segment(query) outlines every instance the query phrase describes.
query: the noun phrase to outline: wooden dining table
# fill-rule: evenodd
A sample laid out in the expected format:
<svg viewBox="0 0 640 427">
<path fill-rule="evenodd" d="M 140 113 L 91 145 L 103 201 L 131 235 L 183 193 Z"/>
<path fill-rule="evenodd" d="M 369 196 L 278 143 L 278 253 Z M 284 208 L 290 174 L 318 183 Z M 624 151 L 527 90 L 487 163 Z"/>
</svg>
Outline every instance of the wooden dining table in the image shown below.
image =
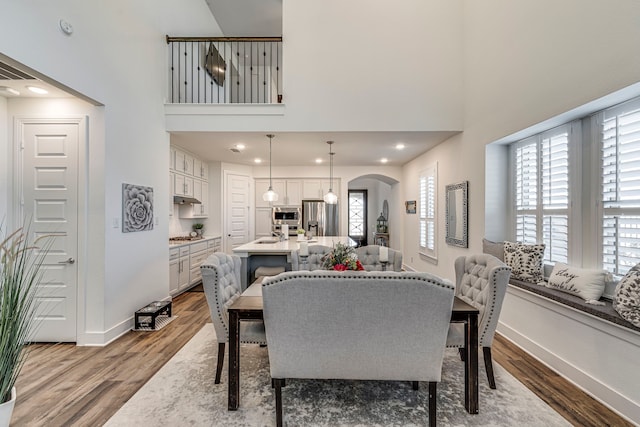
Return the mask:
<svg viewBox="0 0 640 427">
<path fill-rule="evenodd" d="M 263 305 L 261 283 L 254 283 L 244 291 L 228 309 L 229 319 L 229 336 L 228 391 L 228 410 L 233 411 L 238 409 L 240 402 L 240 321 L 254 321 L 263 319 Z M 479 410 L 478 399 L 478 322 L 479 310 L 455 296 L 452 309 L 451 322 L 460 322 L 465 324 L 465 374 L 464 405 L 468 413 L 477 414 Z"/>
</svg>

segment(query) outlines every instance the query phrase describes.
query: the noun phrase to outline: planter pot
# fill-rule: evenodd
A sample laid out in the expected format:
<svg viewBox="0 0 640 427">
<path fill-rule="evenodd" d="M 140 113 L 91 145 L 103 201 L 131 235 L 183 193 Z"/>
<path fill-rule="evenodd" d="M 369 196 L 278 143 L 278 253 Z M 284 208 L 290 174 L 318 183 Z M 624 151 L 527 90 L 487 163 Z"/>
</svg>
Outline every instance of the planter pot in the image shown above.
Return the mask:
<svg viewBox="0 0 640 427">
<path fill-rule="evenodd" d="M 306 238 L 304 234 L 298 234 L 297 236 L 297 240 L 299 241 L 303 241 L 307 239 Z"/>
<path fill-rule="evenodd" d="M 0 427 L 8 427 L 10 423 L 16 399 L 16 390 L 14 386 L 11 391 L 11 400 L 7 402 L 0 404 Z"/>
</svg>

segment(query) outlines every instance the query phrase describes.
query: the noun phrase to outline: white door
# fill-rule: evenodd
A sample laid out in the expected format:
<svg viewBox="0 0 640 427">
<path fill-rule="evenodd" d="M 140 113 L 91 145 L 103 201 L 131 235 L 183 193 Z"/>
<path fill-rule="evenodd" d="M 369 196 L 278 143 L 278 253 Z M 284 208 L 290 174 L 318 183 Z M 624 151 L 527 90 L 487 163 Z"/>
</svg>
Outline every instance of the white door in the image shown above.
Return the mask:
<svg viewBox="0 0 640 427">
<path fill-rule="evenodd" d="M 80 124 L 76 122 L 25 121 L 21 122 L 19 134 L 21 138 L 20 144 L 22 149 L 22 188 L 23 216 L 27 221 L 31 219 L 31 229 L 35 237 L 46 235 L 53 235 L 53 243 L 43 265 L 43 280 L 38 289 L 38 313 L 39 325 L 37 331 L 32 339 L 36 341 L 72 342 L 76 341 L 77 296 L 78 221 L 78 153 L 80 141 Z"/>
<path fill-rule="evenodd" d="M 226 195 L 225 199 L 226 213 L 225 233 L 226 237 L 225 250 L 226 253 L 232 253 L 232 249 L 248 242 L 250 233 L 249 230 L 249 176 L 230 174 L 226 174 Z"/>
</svg>

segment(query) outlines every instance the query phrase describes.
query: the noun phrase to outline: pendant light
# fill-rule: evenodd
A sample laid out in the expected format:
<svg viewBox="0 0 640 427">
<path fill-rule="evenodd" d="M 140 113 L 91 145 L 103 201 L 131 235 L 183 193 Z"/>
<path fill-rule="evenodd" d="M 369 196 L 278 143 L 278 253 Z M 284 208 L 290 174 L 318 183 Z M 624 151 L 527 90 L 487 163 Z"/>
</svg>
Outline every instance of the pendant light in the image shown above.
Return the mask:
<svg viewBox="0 0 640 427">
<path fill-rule="evenodd" d="M 332 152 L 332 147 L 333 141 L 327 141 L 327 144 L 329 144 L 330 149 L 329 153 L 330 157 L 330 179 L 329 183 L 330 187 L 328 193 L 325 194 L 323 198 L 326 204 L 336 204 L 338 199 L 336 194 L 334 194 L 332 190 L 333 178 L 333 157 L 335 153 Z"/>
<path fill-rule="evenodd" d="M 275 136 L 272 134 L 265 135 L 269 138 L 269 186 L 267 191 L 263 195 L 263 200 L 270 202 L 278 201 L 278 194 L 273 190 L 272 185 L 272 163 L 271 156 L 272 152 L 271 150 L 272 138 Z"/>
</svg>

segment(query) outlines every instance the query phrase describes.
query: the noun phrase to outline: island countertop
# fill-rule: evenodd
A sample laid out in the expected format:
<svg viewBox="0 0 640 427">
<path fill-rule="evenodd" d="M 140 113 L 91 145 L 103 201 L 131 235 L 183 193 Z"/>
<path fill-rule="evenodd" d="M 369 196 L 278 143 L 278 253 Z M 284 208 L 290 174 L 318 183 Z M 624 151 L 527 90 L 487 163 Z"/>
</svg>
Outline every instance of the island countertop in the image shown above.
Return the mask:
<svg viewBox="0 0 640 427">
<path fill-rule="evenodd" d="M 292 251 L 300 248 L 299 241 L 294 237 L 288 240 L 278 241 L 277 238 L 264 237 L 245 244 L 244 244 L 233 249 L 234 254 L 243 257 L 253 254 L 261 254 L 265 255 L 274 254 L 285 254 L 289 255 Z M 318 236 L 306 241 L 310 245 L 322 245 L 332 247 L 338 242 L 355 246 L 356 242 L 347 236 Z"/>
</svg>

